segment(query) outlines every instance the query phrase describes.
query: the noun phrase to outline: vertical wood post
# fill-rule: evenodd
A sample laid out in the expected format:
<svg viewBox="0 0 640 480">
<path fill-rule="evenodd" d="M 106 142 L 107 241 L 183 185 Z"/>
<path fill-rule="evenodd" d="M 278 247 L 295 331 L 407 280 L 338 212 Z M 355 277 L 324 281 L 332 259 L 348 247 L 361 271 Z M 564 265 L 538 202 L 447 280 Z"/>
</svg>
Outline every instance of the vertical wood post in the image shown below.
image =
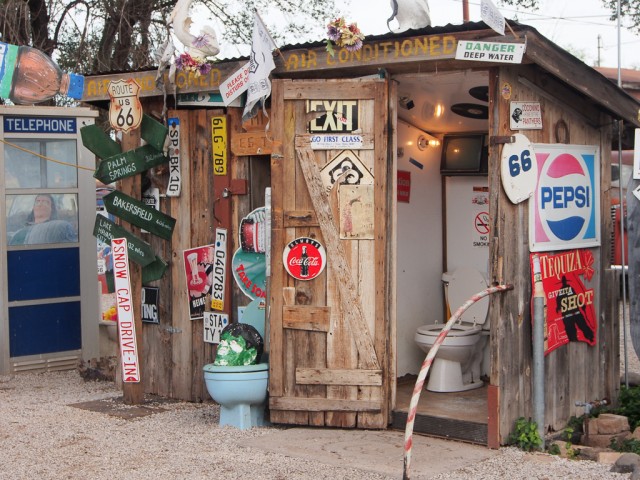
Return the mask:
<svg viewBox="0 0 640 480">
<path fill-rule="evenodd" d="M 142 404 L 144 401 L 144 373 L 141 360 L 143 357 L 143 352 L 141 310 L 141 266 L 131 261 L 129 265 L 130 270 L 131 294 L 134 317 L 139 364 L 141 369 L 140 376 L 140 382 L 136 383 L 123 383 L 123 399 L 125 404 L 133 405 Z M 123 179 L 120 183 L 120 190 L 125 194 L 137 199 L 141 199 L 141 175 L 136 175 Z M 132 150 L 140 145 L 140 130 L 137 129 L 126 134 L 123 133 L 122 142 L 122 151 Z M 122 220 L 123 227 L 138 237 L 140 236 L 140 228 Z"/>
</svg>

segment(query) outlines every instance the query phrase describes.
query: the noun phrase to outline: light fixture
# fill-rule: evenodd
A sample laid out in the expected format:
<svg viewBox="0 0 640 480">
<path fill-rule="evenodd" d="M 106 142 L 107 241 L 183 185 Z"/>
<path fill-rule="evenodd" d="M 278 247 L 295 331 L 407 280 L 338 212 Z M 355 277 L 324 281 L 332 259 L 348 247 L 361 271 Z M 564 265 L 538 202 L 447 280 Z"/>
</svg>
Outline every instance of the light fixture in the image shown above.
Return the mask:
<svg viewBox="0 0 640 480">
<path fill-rule="evenodd" d="M 440 145 L 440 140 L 433 136 L 426 133 L 419 135 L 416 144 L 421 151 L 426 149 L 428 147 L 436 147 Z"/>
<path fill-rule="evenodd" d="M 405 96 L 401 96 L 399 99 L 399 105 L 403 108 L 407 110 L 411 110 L 415 105 L 413 101 L 409 97 Z"/>
</svg>

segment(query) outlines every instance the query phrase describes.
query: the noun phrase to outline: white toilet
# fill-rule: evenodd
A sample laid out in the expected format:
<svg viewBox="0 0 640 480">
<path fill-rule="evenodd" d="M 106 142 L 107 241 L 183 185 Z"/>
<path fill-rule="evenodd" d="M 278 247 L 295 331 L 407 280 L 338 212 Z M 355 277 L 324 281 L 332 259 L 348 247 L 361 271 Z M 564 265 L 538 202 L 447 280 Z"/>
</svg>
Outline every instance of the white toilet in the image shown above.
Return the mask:
<svg viewBox="0 0 640 480">
<path fill-rule="evenodd" d="M 430 369 L 427 390 L 437 392 L 453 392 L 464 391 L 482 387 L 484 384 L 480 377 L 487 373 L 489 349 L 488 350 L 489 328 L 487 318 L 489 299 L 485 297 L 469 307 L 452 327 L 439 348 Z M 451 272 L 445 272 L 442 277 L 447 303 L 452 314 L 475 294 L 489 287 L 482 273 L 472 268 L 463 267 Z M 419 327 L 414 337 L 417 345 L 427 354 L 444 327 L 444 323 L 436 323 Z"/>
</svg>

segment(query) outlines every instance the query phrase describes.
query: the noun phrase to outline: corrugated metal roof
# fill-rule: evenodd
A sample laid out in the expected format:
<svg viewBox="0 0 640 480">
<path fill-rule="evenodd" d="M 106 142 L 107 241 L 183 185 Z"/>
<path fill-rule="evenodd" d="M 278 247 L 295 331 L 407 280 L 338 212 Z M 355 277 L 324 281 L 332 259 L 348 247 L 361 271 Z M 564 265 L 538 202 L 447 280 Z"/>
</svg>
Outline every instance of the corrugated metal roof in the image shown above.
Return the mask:
<svg viewBox="0 0 640 480">
<path fill-rule="evenodd" d="M 365 41 L 374 41 L 390 39 L 400 39 L 420 35 L 433 35 L 449 33 L 456 33 L 480 30 L 485 30 L 489 28 L 484 22 L 470 22 L 456 25 L 450 24 L 442 26 L 432 26 L 419 29 L 411 29 L 401 32 L 389 32 L 384 34 L 374 35 L 367 35 Z M 148 65 L 135 69 L 124 70 L 98 71 L 89 73 L 85 73 L 85 76 L 98 75 L 115 75 L 123 73 L 131 73 L 155 70 L 159 67 L 156 65 Z M 325 45 L 326 39 L 315 41 L 311 41 L 294 44 L 289 44 L 279 47 L 280 51 L 286 51 L 321 47 Z M 536 31 L 535 28 L 510 20 L 508 22 L 514 30 L 523 31 Z M 241 56 L 239 57 L 228 57 L 216 59 L 216 61 L 225 62 L 248 60 L 249 56 Z"/>
</svg>

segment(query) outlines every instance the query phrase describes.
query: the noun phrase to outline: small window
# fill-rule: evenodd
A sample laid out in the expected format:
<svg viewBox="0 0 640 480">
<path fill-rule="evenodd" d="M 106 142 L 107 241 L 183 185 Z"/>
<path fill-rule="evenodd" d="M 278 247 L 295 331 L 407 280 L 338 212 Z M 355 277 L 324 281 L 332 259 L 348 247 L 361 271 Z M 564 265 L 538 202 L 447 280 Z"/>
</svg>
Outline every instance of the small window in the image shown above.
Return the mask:
<svg viewBox="0 0 640 480">
<path fill-rule="evenodd" d="M 5 150 L 5 185 L 7 189 L 31 188 L 77 188 L 77 153 L 75 140 L 46 140 L 40 141 L 16 139 L 6 139 L 9 143 L 16 146 L 6 145 Z M 58 163 L 47 159 L 57 160 L 64 163 Z"/>
<path fill-rule="evenodd" d="M 65 243 L 78 242 L 78 207 L 76 194 L 54 194 L 43 193 L 30 195 L 6 195 L 6 220 L 7 242 L 9 246 Z"/>
</svg>

